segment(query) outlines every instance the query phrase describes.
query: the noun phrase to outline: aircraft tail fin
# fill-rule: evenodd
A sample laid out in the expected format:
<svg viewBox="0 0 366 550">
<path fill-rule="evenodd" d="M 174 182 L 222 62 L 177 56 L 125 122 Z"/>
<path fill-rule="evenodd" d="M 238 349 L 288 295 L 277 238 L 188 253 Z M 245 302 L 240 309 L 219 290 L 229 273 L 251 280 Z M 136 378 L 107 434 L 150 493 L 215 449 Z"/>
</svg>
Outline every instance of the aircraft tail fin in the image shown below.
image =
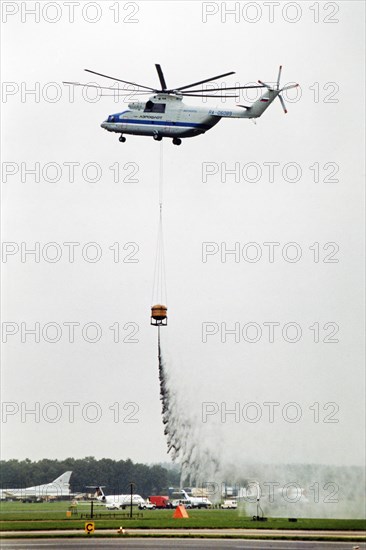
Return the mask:
<svg viewBox="0 0 366 550">
<path fill-rule="evenodd" d="M 69 481 L 72 474 L 72 471 L 67 471 L 53 481 L 52 484 L 65 485 L 69 485 Z"/>
<path fill-rule="evenodd" d="M 96 498 L 100 500 L 105 501 L 105 494 L 104 494 L 102 486 L 99 486 L 95 488 L 95 491 L 94 498 Z"/>
</svg>

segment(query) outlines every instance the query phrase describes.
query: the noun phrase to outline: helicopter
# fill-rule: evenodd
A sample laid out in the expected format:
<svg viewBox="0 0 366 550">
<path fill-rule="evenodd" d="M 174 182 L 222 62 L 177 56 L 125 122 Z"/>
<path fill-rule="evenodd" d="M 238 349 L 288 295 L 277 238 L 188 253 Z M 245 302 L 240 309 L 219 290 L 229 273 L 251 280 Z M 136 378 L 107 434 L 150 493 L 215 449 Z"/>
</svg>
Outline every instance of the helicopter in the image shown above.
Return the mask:
<svg viewBox="0 0 366 550">
<path fill-rule="evenodd" d="M 65 82 L 65 84 L 101 89 L 102 95 L 122 96 L 127 94 L 150 95 L 148 101 L 135 101 L 128 104 L 128 109 L 111 115 L 101 123 L 101 127 L 109 132 L 120 134 L 119 141 L 123 144 L 126 140 L 125 134 L 153 137 L 155 141 L 160 141 L 164 138 L 171 138 L 174 145 L 181 145 L 183 138 L 194 137 L 203 134 L 212 128 L 223 118 L 239 118 L 254 119 L 259 118 L 274 100 L 278 97 L 285 113 L 287 113 L 286 107 L 281 92 L 299 86 L 299 84 L 293 84 L 280 88 L 280 82 L 282 66 L 280 66 L 276 83 L 274 87 L 259 80 L 259 85 L 254 85 L 214 88 L 218 92 L 235 90 L 234 93 L 219 95 L 207 93 L 207 89 L 197 89 L 198 86 L 236 73 L 232 71 L 186 85 L 174 88 L 168 88 L 160 63 L 155 65 L 162 89 L 156 89 L 103 74 L 89 69 L 84 70 L 89 73 L 134 87 L 134 89 L 117 89 L 111 86 L 100 86 L 92 84 L 82 84 L 78 82 Z M 262 88 L 266 90 L 262 96 L 250 106 L 242 105 L 230 109 L 214 108 L 188 105 L 183 102 L 183 97 L 233 97 L 238 97 L 238 89 Z M 111 94 L 103 93 L 107 89 Z"/>
</svg>

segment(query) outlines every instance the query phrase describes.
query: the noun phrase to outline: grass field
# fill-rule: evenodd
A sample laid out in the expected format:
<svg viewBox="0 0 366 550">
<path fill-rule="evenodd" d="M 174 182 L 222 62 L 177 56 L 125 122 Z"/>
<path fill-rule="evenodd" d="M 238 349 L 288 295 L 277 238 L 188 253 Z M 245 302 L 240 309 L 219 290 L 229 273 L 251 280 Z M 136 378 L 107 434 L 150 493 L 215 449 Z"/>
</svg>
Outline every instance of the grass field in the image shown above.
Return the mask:
<svg viewBox="0 0 366 550">
<path fill-rule="evenodd" d="M 173 510 L 152 510 L 142 512 L 142 517 L 131 519 L 125 517 L 129 510 L 122 512 L 110 512 L 102 506 L 94 506 L 94 512 L 99 516 L 94 520 L 98 529 L 118 528 L 122 524 L 127 528 L 138 528 L 142 529 L 159 528 L 240 528 L 291 529 L 295 531 L 300 529 L 323 530 L 365 530 L 366 524 L 365 520 L 335 519 L 305 519 L 299 518 L 297 522 L 289 522 L 287 518 L 270 518 L 265 522 L 252 521 L 251 517 L 242 516 L 235 510 L 188 510 L 189 519 L 173 519 Z M 86 519 L 80 515 L 90 513 L 90 504 L 79 504 L 77 508 L 77 515 L 66 517 L 70 502 L 34 503 L 4 502 L 0 504 L 0 531 L 22 530 L 83 529 Z"/>
</svg>

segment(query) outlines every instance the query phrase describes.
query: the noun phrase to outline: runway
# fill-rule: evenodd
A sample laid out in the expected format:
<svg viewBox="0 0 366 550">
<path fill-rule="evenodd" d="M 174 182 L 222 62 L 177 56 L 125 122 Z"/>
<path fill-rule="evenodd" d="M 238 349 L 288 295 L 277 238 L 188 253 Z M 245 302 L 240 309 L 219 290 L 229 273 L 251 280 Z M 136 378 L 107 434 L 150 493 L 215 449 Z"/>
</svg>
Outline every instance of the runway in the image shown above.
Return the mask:
<svg viewBox="0 0 366 550">
<path fill-rule="evenodd" d="M 76 540 L 64 539 L 23 539 L 1 540 L 1 550 L 24 550 L 31 549 L 54 550 L 61 547 L 71 550 L 77 550 L 109 548 L 121 548 L 135 550 L 186 549 L 193 550 L 197 549 L 228 550 L 254 549 L 261 550 L 324 550 L 328 548 L 335 550 L 351 550 L 357 548 L 365 550 L 366 546 L 364 543 L 346 542 L 312 541 L 277 541 L 214 539 L 162 539 L 158 538 L 130 539 L 110 539 L 90 537 Z"/>
<path fill-rule="evenodd" d="M 344 530 L 317 530 L 263 529 L 214 529 L 201 528 L 195 529 L 178 528 L 174 529 L 137 529 L 127 529 L 126 527 L 125 532 L 134 536 L 143 536 L 147 534 L 159 536 L 169 535 L 182 536 L 195 536 L 199 535 L 204 536 L 247 536 L 259 538 L 268 537 L 275 539 L 279 537 L 286 537 L 317 538 L 338 538 L 354 540 L 356 538 L 364 537 L 366 541 L 366 531 Z M 86 536 L 83 529 L 69 529 L 65 530 L 51 530 L 1 531 L 0 536 L 12 536 L 16 537 L 19 534 L 31 536 L 40 536 L 45 535 L 56 536 L 81 534 Z M 118 529 L 98 529 L 95 534 L 102 535 L 116 535 Z"/>
</svg>

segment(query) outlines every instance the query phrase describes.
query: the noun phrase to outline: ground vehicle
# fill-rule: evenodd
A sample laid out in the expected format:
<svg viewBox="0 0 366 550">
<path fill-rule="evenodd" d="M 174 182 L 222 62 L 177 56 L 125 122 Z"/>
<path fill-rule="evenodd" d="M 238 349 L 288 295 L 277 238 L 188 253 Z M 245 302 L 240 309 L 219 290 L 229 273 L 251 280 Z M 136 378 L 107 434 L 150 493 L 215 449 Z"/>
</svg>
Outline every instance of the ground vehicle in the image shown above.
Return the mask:
<svg viewBox="0 0 366 550">
<path fill-rule="evenodd" d="M 140 503 L 139 505 L 139 509 L 156 509 L 156 504 L 151 502 L 148 498 L 144 503 Z"/>
<path fill-rule="evenodd" d="M 237 509 L 237 502 L 233 500 L 225 500 L 223 504 L 221 504 L 221 508 L 224 509 Z"/>
<path fill-rule="evenodd" d="M 192 508 L 192 504 L 191 504 L 190 500 L 184 499 L 177 499 L 172 501 L 172 507 L 175 508 L 179 506 L 179 505 L 183 505 L 186 509 Z"/>
<path fill-rule="evenodd" d="M 156 508 L 171 508 L 172 506 L 168 496 L 156 495 L 151 495 L 153 496 L 149 496 L 149 501 L 154 504 L 155 504 Z"/>
</svg>

